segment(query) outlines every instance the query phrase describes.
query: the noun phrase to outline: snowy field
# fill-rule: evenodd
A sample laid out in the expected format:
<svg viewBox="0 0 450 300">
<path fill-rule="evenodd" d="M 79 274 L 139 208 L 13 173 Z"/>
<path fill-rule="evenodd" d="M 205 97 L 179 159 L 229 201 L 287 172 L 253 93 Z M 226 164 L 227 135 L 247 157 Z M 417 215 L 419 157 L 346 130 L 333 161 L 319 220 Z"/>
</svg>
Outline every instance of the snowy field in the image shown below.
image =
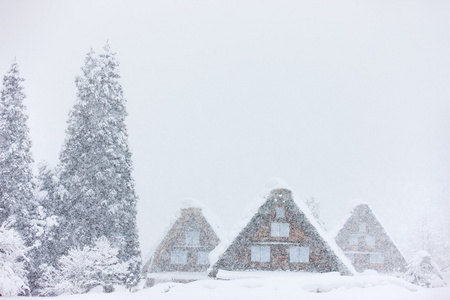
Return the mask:
<svg viewBox="0 0 450 300">
<path fill-rule="evenodd" d="M 428 299 L 433 300 L 450 299 L 450 286 L 428 289 L 416 286 L 394 277 L 371 275 L 365 275 L 349 277 L 336 274 L 310 274 L 304 275 L 296 273 L 273 273 L 269 276 L 261 276 L 256 272 L 246 272 L 238 276 L 232 274 L 233 280 L 215 280 L 209 279 L 201 280 L 186 284 L 169 282 L 158 284 L 151 288 L 145 289 L 132 293 L 125 291 L 120 291 L 109 294 L 91 292 L 90 294 L 59 296 L 57 300 L 98 300 L 110 300 L 129 299 L 133 300 L 150 299 L 154 300 L 161 299 L 194 299 L 198 300 L 227 299 L 328 299 L 365 299 L 390 299 L 403 300 Z M 450 280 L 450 274 L 446 273 L 446 282 Z M 222 278 L 230 275 L 222 273 Z M 18 297 L 10 299 L 24 299 Z"/>
</svg>

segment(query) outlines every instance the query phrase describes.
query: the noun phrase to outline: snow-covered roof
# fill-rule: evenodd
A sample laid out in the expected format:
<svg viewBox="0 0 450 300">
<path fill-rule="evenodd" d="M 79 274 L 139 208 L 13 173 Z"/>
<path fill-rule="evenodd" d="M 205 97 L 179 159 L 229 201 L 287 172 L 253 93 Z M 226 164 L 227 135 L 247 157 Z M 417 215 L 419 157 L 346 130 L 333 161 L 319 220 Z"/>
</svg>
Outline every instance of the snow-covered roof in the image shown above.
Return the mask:
<svg viewBox="0 0 450 300">
<path fill-rule="evenodd" d="M 194 208 L 201 209 L 202 214 L 213 230 L 216 235 L 221 242 L 225 237 L 225 231 L 221 221 L 217 215 L 209 209 L 201 202 L 198 199 L 187 198 L 182 200 L 181 207 L 174 214 L 174 216 L 153 244 L 150 250 L 144 259 L 144 266 L 143 271 L 151 264 L 151 260 L 155 252 L 163 241 L 176 222 L 182 215 L 182 211 L 185 209 Z"/>
<path fill-rule="evenodd" d="M 144 266 L 143 269 L 144 272 L 147 266 L 151 263 L 151 259 L 153 255 L 168 233 L 175 223 L 181 216 L 181 210 L 177 210 L 174 214 L 171 220 L 168 224 L 168 225 L 164 227 L 163 231 L 160 234 L 154 241 L 150 249 L 146 255 L 143 259 Z"/>
<path fill-rule="evenodd" d="M 356 209 L 357 208 L 362 205 L 367 207 L 374 217 L 378 222 L 379 223 L 381 228 L 385 235 L 389 238 L 391 242 L 400 253 L 403 257 L 405 257 L 398 246 L 395 244 L 394 240 L 388 232 L 384 227 L 379 220 L 379 219 L 373 211 L 371 207 L 368 203 L 358 199 L 350 201 L 351 210 L 350 208 L 350 210 L 344 218 L 339 222 L 333 228 L 330 232 L 330 236 L 335 240 L 339 233 L 343 228 L 349 219 L 354 213 Z"/>
<path fill-rule="evenodd" d="M 213 230 L 217 237 L 221 240 L 226 237 L 225 236 L 225 230 L 223 225 L 218 216 L 211 210 L 200 201 L 196 199 L 190 198 L 186 198 L 182 201 L 181 208 L 181 209 L 194 208 L 202 209 L 201 210 L 202 214 Z"/>
<path fill-rule="evenodd" d="M 353 199 L 348 202 L 345 207 L 346 207 L 346 214 L 329 232 L 331 237 L 334 239 L 336 238 L 338 234 L 342 229 L 350 217 L 353 215 L 355 208 L 361 205 L 367 205 L 372 212 L 373 214 L 373 212 L 368 202 L 366 202 L 360 199 Z"/>
<path fill-rule="evenodd" d="M 291 187 L 284 181 L 278 178 L 271 178 L 265 186 L 260 196 L 256 198 L 248 205 L 242 218 L 238 223 L 235 229 L 231 230 L 228 238 L 221 241 L 219 245 L 209 254 L 210 266 L 209 270 L 211 270 L 222 254 L 231 246 L 234 241 L 244 229 L 258 211 L 261 206 L 266 202 L 272 191 L 279 189 L 285 189 L 291 191 L 293 201 L 315 229 L 319 235 L 329 246 L 333 252 L 342 262 L 352 274 L 357 274 L 350 260 L 345 255 L 333 239 L 329 237 L 323 229 L 318 223 L 307 206 L 303 201 L 296 199 L 295 194 Z"/>
<path fill-rule="evenodd" d="M 276 189 L 286 189 L 292 191 L 292 188 L 282 179 L 275 177 L 270 179 L 266 182 L 266 183 L 264 187 L 263 193 L 267 195 L 269 195 L 271 192 L 272 191 Z"/>
<path fill-rule="evenodd" d="M 340 231 L 341 231 L 348 220 L 352 215 L 354 207 L 353 207 L 349 210 L 348 210 L 344 217 L 330 230 L 329 229 L 329 234 L 333 239 L 337 239 L 336 238 Z"/>
</svg>

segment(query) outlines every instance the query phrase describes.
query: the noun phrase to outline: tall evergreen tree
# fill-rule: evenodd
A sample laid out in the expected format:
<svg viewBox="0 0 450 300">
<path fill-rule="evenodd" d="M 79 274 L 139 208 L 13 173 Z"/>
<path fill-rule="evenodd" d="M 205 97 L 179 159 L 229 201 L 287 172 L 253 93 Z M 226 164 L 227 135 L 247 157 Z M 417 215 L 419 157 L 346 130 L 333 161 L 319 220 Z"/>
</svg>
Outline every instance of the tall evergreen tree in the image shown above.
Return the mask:
<svg viewBox="0 0 450 300">
<path fill-rule="evenodd" d="M 3 86 L 1 91 L 0 108 L 0 210 L 0 222 L 9 220 L 13 227 L 19 231 L 28 246 L 33 243 L 33 224 L 32 220 L 36 211 L 36 203 L 33 192 L 33 182 L 32 165 L 33 161 L 31 153 L 31 142 L 29 138 L 29 129 L 26 123 L 28 118 L 25 111 L 25 107 L 23 102 L 25 98 L 24 88 L 21 83 L 25 80 L 20 75 L 17 63 L 13 63 L 11 69 L 3 79 Z"/>
<path fill-rule="evenodd" d="M 67 220 L 64 228 L 66 248 L 89 246 L 102 236 L 106 237 L 114 247 L 118 248 L 121 261 L 129 262 L 133 273 L 140 267 L 140 256 L 136 223 L 136 205 L 137 199 L 131 174 L 132 170 L 131 153 L 129 149 L 127 129 L 124 122 L 127 114 L 125 106 L 126 101 L 119 81 L 118 62 L 107 44 L 103 54 L 97 55 L 91 50 L 86 57 L 82 76 L 76 78 L 77 100 L 69 116 L 66 140 L 60 155 L 61 172 L 60 181 L 63 191 L 61 195 L 67 209 L 63 219 Z"/>
<path fill-rule="evenodd" d="M 17 63 L 13 63 L 11 69 L 3 79 L 3 86 L 1 91 L 0 110 L 0 221 L 8 221 L 13 228 L 17 230 L 22 237 L 28 250 L 28 259 L 25 264 L 27 270 L 30 287 L 34 287 L 37 259 L 39 255 L 39 244 L 37 238 L 42 231 L 42 225 L 34 192 L 34 179 L 32 171 L 33 160 L 31 153 L 31 142 L 29 138 L 29 129 L 26 123 L 28 118 L 25 111 L 24 100 L 26 96 L 22 84 L 24 80 L 20 75 Z"/>
</svg>

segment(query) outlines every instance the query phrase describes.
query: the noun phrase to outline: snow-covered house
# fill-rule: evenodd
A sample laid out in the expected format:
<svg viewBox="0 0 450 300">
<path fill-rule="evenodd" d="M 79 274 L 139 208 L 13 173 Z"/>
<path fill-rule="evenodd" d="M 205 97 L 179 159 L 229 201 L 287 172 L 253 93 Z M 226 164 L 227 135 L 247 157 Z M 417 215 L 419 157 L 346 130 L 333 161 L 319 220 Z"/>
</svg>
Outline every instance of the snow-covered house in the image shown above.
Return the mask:
<svg viewBox="0 0 450 300">
<path fill-rule="evenodd" d="M 238 232 L 237 236 L 229 242 L 222 243 L 210 255 L 212 266 L 209 273 L 210 276 L 217 277 L 219 270 L 230 271 L 276 271 L 280 270 L 289 271 L 300 271 L 320 273 L 329 272 L 338 272 L 344 275 L 352 275 L 356 273 L 352 265 L 332 239 L 328 237 L 312 215 L 310 211 L 304 203 L 294 201 L 293 194 L 286 184 L 279 180 L 272 183 L 267 192 L 261 199 L 251 218 Z"/>
<path fill-rule="evenodd" d="M 180 212 L 164 233 L 162 237 L 158 242 L 156 247 L 151 252 L 143 267 L 142 275 L 146 280 L 146 286 L 151 286 L 156 283 L 165 281 L 188 282 L 207 277 L 207 270 L 210 264 L 208 257 L 209 253 L 220 243 L 221 230 L 221 226 L 216 217 L 196 201 L 189 200 L 184 202 Z"/>
<path fill-rule="evenodd" d="M 359 272 L 369 269 L 375 270 L 381 273 L 391 273 L 405 270 L 406 262 L 403 256 L 386 231 L 373 213 L 368 204 L 363 203 L 355 206 L 348 217 L 339 225 L 333 230 L 336 242 L 342 249 L 346 255 L 352 262 L 356 270 Z"/>
</svg>

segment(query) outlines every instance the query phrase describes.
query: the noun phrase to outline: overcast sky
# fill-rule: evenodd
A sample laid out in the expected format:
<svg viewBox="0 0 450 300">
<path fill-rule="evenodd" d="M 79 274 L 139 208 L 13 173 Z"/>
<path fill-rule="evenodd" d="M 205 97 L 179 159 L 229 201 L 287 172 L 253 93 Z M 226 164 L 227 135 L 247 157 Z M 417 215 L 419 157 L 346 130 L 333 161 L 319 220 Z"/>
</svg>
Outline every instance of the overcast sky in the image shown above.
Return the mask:
<svg viewBox="0 0 450 300">
<path fill-rule="evenodd" d="M 138 220 L 144 257 L 155 239 L 171 219 L 183 198 L 197 198 L 217 213 L 227 228 L 233 227 L 246 204 L 257 197 L 270 177 L 280 177 L 290 184 L 300 200 L 312 195 L 321 203 L 323 218 L 330 229 L 346 214 L 350 200 L 357 198 L 368 202 L 390 233 L 404 250 L 419 216 L 425 211 L 437 212 L 444 219 L 450 215 L 450 1 L 194 1 L 40 1 L 0 0 L 0 75 L 5 75 L 16 57 L 25 81 L 26 103 L 35 162 L 46 160 L 55 166 L 64 140 L 68 114 L 76 99 L 75 76 L 80 75 L 86 53 L 91 49 L 100 53 L 107 40 L 120 61 L 121 80 L 127 101 L 129 141 L 133 154 L 134 176 L 139 197 Z"/>
</svg>

